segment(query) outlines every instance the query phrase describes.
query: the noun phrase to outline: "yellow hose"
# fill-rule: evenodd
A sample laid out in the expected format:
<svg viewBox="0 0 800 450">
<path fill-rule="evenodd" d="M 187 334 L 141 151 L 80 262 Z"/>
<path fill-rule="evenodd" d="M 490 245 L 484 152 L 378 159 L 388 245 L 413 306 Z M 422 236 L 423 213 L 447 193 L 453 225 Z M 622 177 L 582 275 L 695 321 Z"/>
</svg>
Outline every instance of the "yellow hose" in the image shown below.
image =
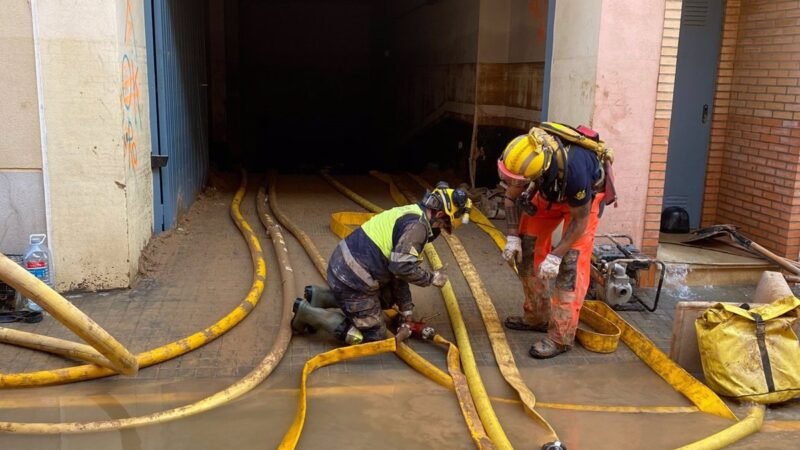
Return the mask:
<svg viewBox="0 0 800 450">
<path fill-rule="evenodd" d="M 291 306 L 294 299 L 293 290 L 295 284 L 286 246 L 279 227 L 274 224 L 265 209 L 265 195 L 263 187 L 258 194 L 257 205 L 260 218 L 270 233 L 279 262 L 283 288 L 282 314 L 278 333 L 270 351 L 258 365 L 247 375 L 227 388 L 212 395 L 193 403 L 168 410 L 136 417 L 92 422 L 52 423 L 30 423 L 0 422 L 0 432 L 27 434 L 56 434 L 81 433 L 116 430 L 163 423 L 195 415 L 215 408 L 232 401 L 250 391 L 268 377 L 278 364 L 288 348 L 291 337 L 290 321 L 292 317 Z M 258 270 L 266 270 L 265 266 L 261 266 Z"/>
<path fill-rule="evenodd" d="M 622 330 L 622 340 L 637 356 L 670 385 L 697 406 L 700 411 L 721 417 L 736 420 L 736 417 L 726 404 L 720 399 L 718 395 L 675 363 L 655 346 L 648 338 L 629 324 L 617 314 L 604 302 L 589 300 L 585 300 L 584 308 L 590 310 L 616 325 Z"/>
<path fill-rule="evenodd" d="M 456 339 L 468 385 L 484 427 L 492 442 L 497 448 L 508 449 L 513 448 L 500 424 L 489 399 L 476 364 L 469 339 L 456 297 L 449 280 L 441 289 Z M 334 187 L 360 205 L 373 212 L 379 212 L 383 209 L 360 196 L 325 173 L 321 175 Z M 436 271 L 442 267 L 442 262 L 432 245 L 426 244 L 424 248 L 424 252 L 432 268 Z"/>
<path fill-rule="evenodd" d="M 110 362 L 96 350 L 90 346 L 65 340 L 7 328 L 0 327 L 0 342 L 45 352 L 98 365 L 112 370 L 114 369 Z"/>
<path fill-rule="evenodd" d="M 489 450 L 495 448 L 488 436 L 482 423 L 476 406 L 469 390 L 468 382 L 460 366 L 460 353 L 457 346 L 437 333 L 432 340 L 437 343 L 447 347 L 447 365 L 454 384 L 454 390 L 458 399 L 462 414 L 465 420 L 476 448 Z"/>
<path fill-rule="evenodd" d="M 284 227 L 299 241 L 301 245 L 306 251 L 313 264 L 322 277 L 326 279 L 327 275 L 326 268 L 327 262 L 308 235 L 294 224 L 282 211 L 277 197 L 276 188 L 278 176 L 276 171 L 271 171 L 268 178 L 268 187 L 270 207 L 279 223 Z"/>
<path fill-rule="evenodd" d="M 112 336 L 89 317 L 67 300 L 47 285 L 19 265 L 0 253 L 0 278 L 26 297 L 32 299 L 40 306 L 70 330 L 107 358 L 113 371 L 126 375 L 136 375 L 139 367 L 136 357 Z"/>
<path fill-rule="evenodd" d="M 278 449 L 294 449 L 297 445 L 304 425 L 307 408 L 307 381 L 310 374 L 317 369 L 333 364 L 358 358 L 396 351 L 396 342 L 394 338 L 389 338 L 384 340 L 334 349 L 314 356 L 305 363 L 302 373 L 298 403 L 298 409 L 292 424 L 279 445 Z"/>
<path fill-rule="evenodd" d="M 751 408 L 747 416 L 742 420 L 722 431 L 703 439 L 679 448 L 678 450 L 715 450 L 724 448 L 756 432 L 760 429 L 763 422 L 765 411 L 764 405 L 756 405 Z"/>
<path fill-rule="evenodd" d="M 257 304 L 263 292 L 266 273 L 266 267 L 260 243 L 249 224 L 245 221 L 239 209 L 240 204 L 245 194 L 246 182 L 246 175 L 244 175 L 239 189 L 234 197 L 230 209 L 230 213 L 236 225 L 245 237 L 248 244 L 254 269 L 253 280 L 250 290 L 244 300 L 236 308 L 214 324 L 185 338 L 142 353 L 136 356 L 139 368 L 148 367 L 174 358 L 196 349 L 214 340 L 242 321 Z M 95 365 L 84 365 L 53 370 L 11 374 L 0 374 L 0 388 L 10 388 L 40 386 L 66 383 L 99 378 L 114 375 L 114 371 Z"/>
</svg>

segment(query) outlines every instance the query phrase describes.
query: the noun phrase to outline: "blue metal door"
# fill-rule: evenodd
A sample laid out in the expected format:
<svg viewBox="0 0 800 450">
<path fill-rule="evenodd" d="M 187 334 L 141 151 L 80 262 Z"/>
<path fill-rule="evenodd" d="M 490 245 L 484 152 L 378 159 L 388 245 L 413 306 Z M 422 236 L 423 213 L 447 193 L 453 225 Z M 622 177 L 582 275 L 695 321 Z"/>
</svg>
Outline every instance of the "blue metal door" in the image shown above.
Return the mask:
<svg viewBox="0 0 800 450">
<path fill-rule="evenodd" d="M 700 225 L 705 182 L 713 102 L 719 57 L 724 0 L 683 0 L 673 107 L 671 120 L 663 207 L 680 206 L 688 211 L 692 229 Z"/>
<path fill-rule="evenodd" d="M 208 170 L 208 122 L 207 101 L 206 28 L 207 18 L 206 3 L 192 0 L 145 0 L 152 140 L 153 154 L 168 157 L 166 166 L 153 169 L 154 195 L 154 229 L 156 233 L 175 227 L 178 216 L 189 208 L 206 183 Z"/>
</svg>

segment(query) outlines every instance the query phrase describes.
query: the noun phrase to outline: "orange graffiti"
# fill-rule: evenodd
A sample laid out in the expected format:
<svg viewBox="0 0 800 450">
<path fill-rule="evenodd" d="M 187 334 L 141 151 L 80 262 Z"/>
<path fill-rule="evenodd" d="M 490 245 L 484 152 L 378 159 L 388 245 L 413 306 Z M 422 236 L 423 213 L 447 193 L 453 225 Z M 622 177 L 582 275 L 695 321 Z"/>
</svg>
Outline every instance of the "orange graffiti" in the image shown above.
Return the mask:
<svg viewBox="0 0 800 450">
<path fill-rule="evenodd" d="M 536 40 L 543 43 L 546 39 L 548 6 L 547 8 L 547 0 L 528 0 L 528 8 L 530 16 L 536 26 Z"/>
<path fill-rule="evenodd" d="M 124 43 L 128 44 L 134 35 L 134 27 L 132 15 L 132 9 L 131 0 L 127 0 L 126 10 Z"/>
<path fill-rule="evenodd" d="M 134 117 L 138 116 L 138 111 L 140 100 L 140 93 L 138 75 L 139 77 L 139 70 L 135 63 L 129 59 L 128 55 L 123 55 L 122 66 L 122 101 L 125 109 L 131 113 Z"/>
<path fill-rule="evenodd" d="M 120 99 L 123 109 L 123 128 L 122 139 L 124 152 L 131 167 L 137 168 L 138 164 L 137 145 L 136 136 L 142 125 L 141 116 L 141 97 L 139 75 L 139 70 L 136 60 L 136 43 L 131 0 L 127 0 L 126 5 L 125 23 L 124 46 L 129 47 L 122 56 L 121 67 L 121 90 Z"/>
<path fill-rule="evenodd" d="M 123 147 L 126 155 L 127 155 L 129 162 L 133 168 L 136 168 L 138 164 L 138 157 L 136 152 L 137 148 L 136 138 L 134 132 L 132 123 L 128 120 L 123 137 Z"/>
</svg>

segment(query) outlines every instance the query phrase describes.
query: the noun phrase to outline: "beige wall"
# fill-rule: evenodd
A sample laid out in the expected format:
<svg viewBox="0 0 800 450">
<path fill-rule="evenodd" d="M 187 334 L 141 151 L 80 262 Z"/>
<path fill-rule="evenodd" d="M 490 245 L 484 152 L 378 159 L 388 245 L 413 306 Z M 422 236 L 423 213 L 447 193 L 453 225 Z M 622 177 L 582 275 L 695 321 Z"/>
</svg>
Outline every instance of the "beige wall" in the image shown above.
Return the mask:
<svg viewBox="0 0 800 450">
<path fill-rule="evenodd" d="M 569 123 L 590 123 L 594 109 L 595 91 L 602 5 L 603 1 L 567 0 L 557 0 L 556 5 L 549 93 L 548 120 Z"/>
<path fill-rule="evenodd" d="M 128 270 L 132 279 L 138 272 L 139 256 L 152 235 L 153 227 L 153 195 L 152 172 L 150 161 L 151 147 L 151 136 L 150 132 L 147 57 L 143 3 L 141 0 L 117 0 L 117 22 L 118 66 L 121 72 L 115 75 L 118 84 L 117 105 L 121 108 L 124 127 L 120 129 L 122 136 L 122 154 L 127 157 L 123 162 L 127 181 L 125 185 L 128 252 Z"/>
<path fill-rule="evenodd" d="M 25 0 L 8 0 L 3 3 L 0 15 L 0 102 L 0 252 L 8 254 L 21 254 L 26 249 L 28 234 L 46 232 L 45 204 L 42 174 L 42 154 L 41 150 L 33 34 L 30 4 Z"/>
<path fill-rule="evenodd" d="M 79 1 L 49 0 L 35 2 L 34 21 L 38 22 L 38 49 L 41 66 L 45 126 L 47 131 L 46 153 L 50 189 L 52 244 L 54 254 L 57 286 L 60 290 L 81 289 L 103 289 L 129 286 L 136 273 L 137 256 L 150 233 L 152 221 L 152 191 L 149 163 L 150 146 L 147 101 L 147 78 L 142 3 L 131 0 L 83 0 Z"/>
<path fill-rule="evenodd" d="M 630 234 L 638 245 L 642 244 L 647 198 L 647 191 L 661 52 L 661 45 L 664 23 L 664 0 L 642 3 L 636 0 L 594 1 L 558 0 L 556 8 L 548 119 L 573 124 L 588 124 L 600 132 L 602 138 L 616 150 L 615 171 L 620 207 L 607 209 L 598 232 L 614 232 Z"/>
<path fill-rule="evenodd" d="M 29 4 L 26 0 L 8 0 L 3 2 L 0 18 L 0 83 L 1 88 L 0 95 L 0 169 L 41 169 L 42 165 L 40 143 L 38 107 L 31 12 Z"/>
</svg>

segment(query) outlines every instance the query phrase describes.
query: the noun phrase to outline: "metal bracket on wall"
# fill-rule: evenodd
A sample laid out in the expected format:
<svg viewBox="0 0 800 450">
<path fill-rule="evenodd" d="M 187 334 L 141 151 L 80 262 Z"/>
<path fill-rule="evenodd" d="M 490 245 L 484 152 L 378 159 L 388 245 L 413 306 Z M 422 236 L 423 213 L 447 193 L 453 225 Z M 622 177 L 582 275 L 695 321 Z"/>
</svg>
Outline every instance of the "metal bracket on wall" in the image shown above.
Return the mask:
<svg viewBox="0 0 800 450">
<path fill-rule="evenodd" d="M 151 168 L 154 169 L 162 168 L 166 166 L 168 162 L 169 156 L 167 155 L 151 155 Z"/>
</svg>

